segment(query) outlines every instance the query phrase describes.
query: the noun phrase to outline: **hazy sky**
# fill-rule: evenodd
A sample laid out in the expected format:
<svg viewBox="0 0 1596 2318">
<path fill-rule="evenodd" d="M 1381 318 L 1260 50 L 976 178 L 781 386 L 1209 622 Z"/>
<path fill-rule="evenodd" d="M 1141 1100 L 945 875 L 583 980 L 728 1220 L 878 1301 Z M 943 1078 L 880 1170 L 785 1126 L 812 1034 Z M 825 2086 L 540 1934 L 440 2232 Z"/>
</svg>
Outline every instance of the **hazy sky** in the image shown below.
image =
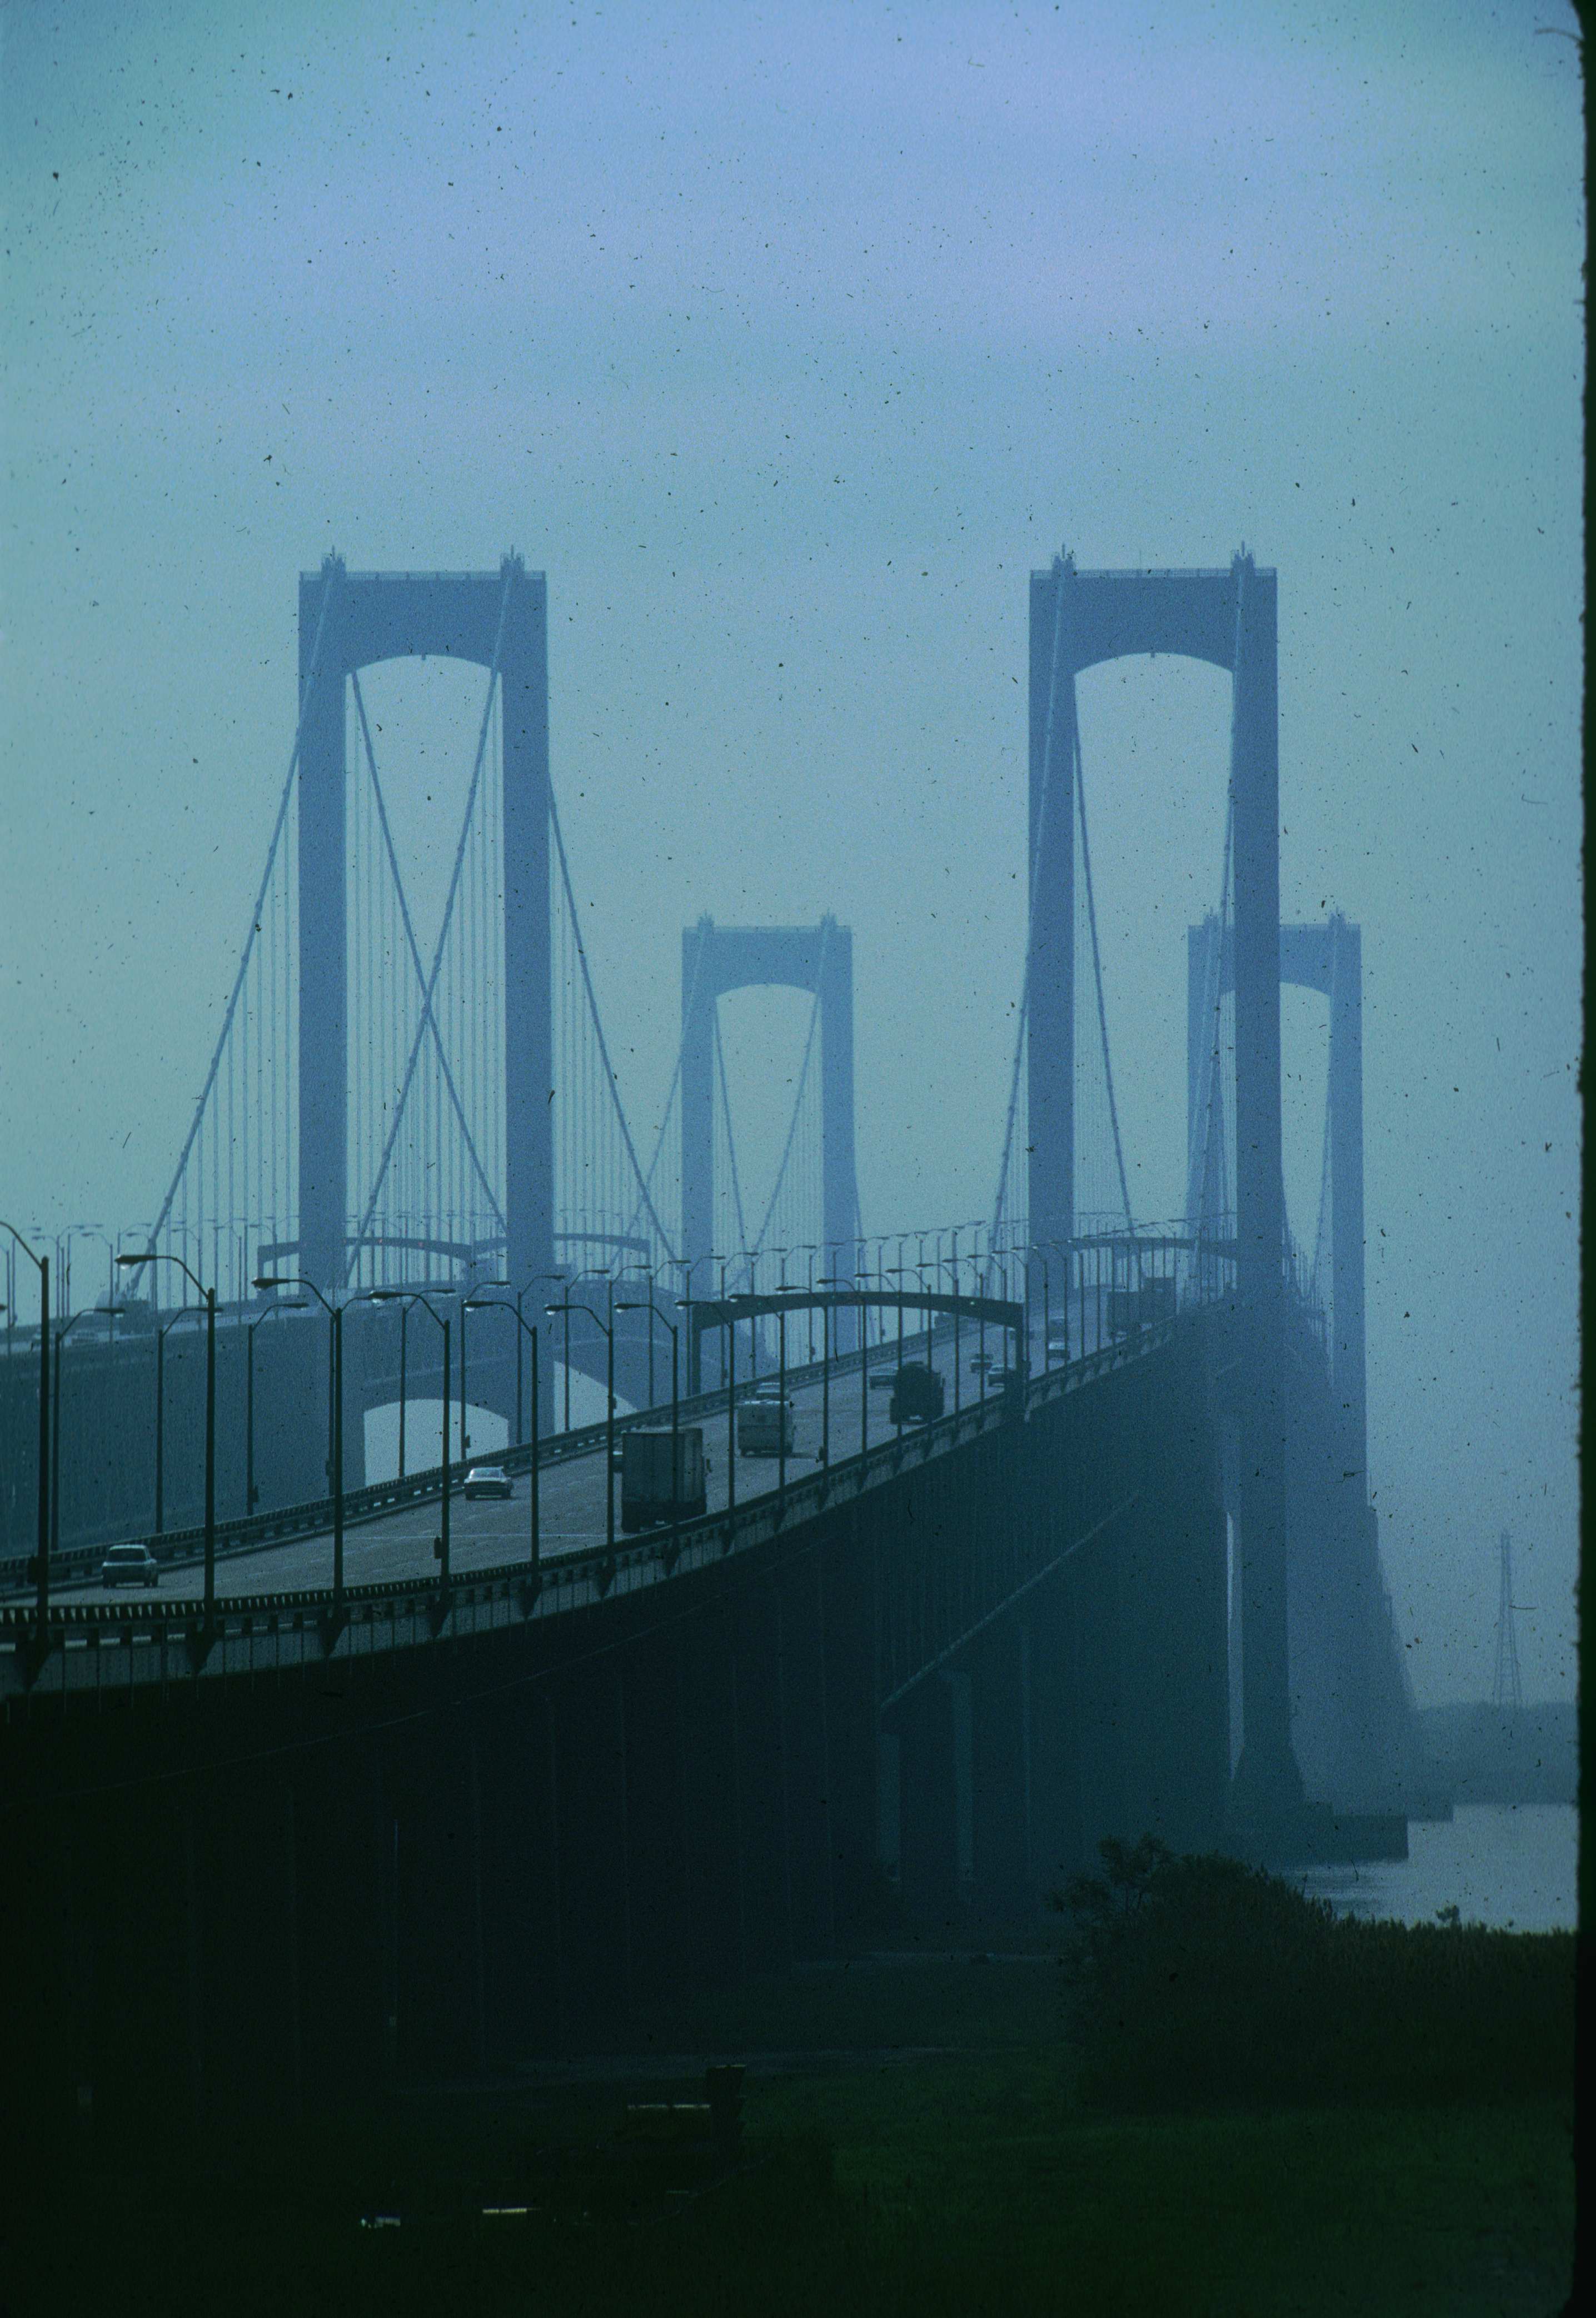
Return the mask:
<svg viewBox="0 0 1596 2318">
<path fill-rule="evenodd" d="M 675 1054 L 680 926 L 704 909 L 730 922 L 838 917 L 856 930 L 862 1203 L 871 1229 L 968 1217 L 991 1205 L 1024 935 L 1027 574 L 1066 544 L 1084 566 L 1224 564 L 1241 543 L 1279 571 L 1283 910 L 1295 919 L 1339 906 L 1365 929 L 1372 1480 L 1398 1618 L 1421 1699 L 1489 1691 L 1498 1528 L 1516 1533 L 1527 1686 L 1566 1695 L 1574 1680 L 1583 157 L 1574 16 L 1559 4 L 1181 5 L 993 5 L 427 7 L 12 3 L 1 13 L 5 275 L 0 1209 L 23 1224 L 145 1222 L 162 1193 L 215 1036 L 293 735 L 298 572 L 335 544 L 354 567 L 491 567 L 511 545 L 550 576 L 552 764 L 606 1019 L 639 1129 L 656 1119 Z M 1116 1072 L 1139 1213 L 1176 1213 L 1184 1194 L 1184 927 L 1216 897 L 1228 732 L 1228 681 L 1191 662 L 1117 662 L 1081 681 L 1082 740 Z M 435 664 L 374 670 L 368 691 L 398 740 L 389 782 L 424 919 L 453 839 L 481 677 Z M 1320 1140 L 1323 1007 L 1286 1004 L 1291 1206 L 1310 1234 Z M 738 1010 L 732 1065 L 802 1030 L 802 1002 L 771 993 Z"/>
</svg>

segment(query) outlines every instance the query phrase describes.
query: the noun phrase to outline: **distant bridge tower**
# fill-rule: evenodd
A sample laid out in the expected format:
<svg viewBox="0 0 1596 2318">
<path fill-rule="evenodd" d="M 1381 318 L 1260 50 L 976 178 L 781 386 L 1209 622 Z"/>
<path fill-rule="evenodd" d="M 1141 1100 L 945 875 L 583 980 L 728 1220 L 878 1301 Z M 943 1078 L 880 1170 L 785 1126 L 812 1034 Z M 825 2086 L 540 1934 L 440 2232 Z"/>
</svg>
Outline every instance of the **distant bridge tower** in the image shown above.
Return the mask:
<svg viewBox="0 0 1596 2318">
<path fill-rule="evenodd" d="M 1343 1442 L 1357 1472 L 1367 1472 L 1367 1386 L 1361 953 L 1361 930 L 1338 912 L 1321 923 L 1281 926 L 1279 983 L 1324 993 L 1330 1008 L 1327 1098 L 1332 1317 L 1331 1376 L 1345 1426 Z M 1213 913 L 1188 931 L 1188 1161 L 1187 1216 L 1216 1235 L 1224 1122 L 1223 1087 L 1213 1065 L 1217 1002 L 1234 987 L 1233 943 Z"/>
<path fill-rule="evenodd" d="M 1079 742 L 1075 681 L 1080 671 L 1118 656 L 1165 653 L 1200 658 L 1232 673 L 1238 1275 L 1246 1323 L 1246 1368 L 1240 1390 L 1244 1739 L 1235 1775 L 1238 1810 L 1252 1819 L 1271 1819 L 1299 1804 L 1303 1789 L 1291 1743 L 1287 1650 L 1284 1432 L 1278 1386 L 1283 1345 L 1285 1226 L 1281 1155 L 1277 575 L 1242 552 L 1226 571 L 1079 571 L 1068 554 L 1031 575 L 1028 999 L 1029 1235 L 1036 1243 L 1074 1236 L 1074 822 Z"/>
<path fill-rule="evenodd" d="M 843 1270 L 852 1271 L 857 1237 L 851 932 L 829 915 L 812 928 L 722 928 L 706 914 L 683 933 L 681 1112 L 682 1143 L 682 1249 L 693 1295 L 713 1293 L 707 1263 L 713 1244 L 713 1034 L 715 1008 L 721 995 L 749 986 L 789 986 L 819 994 L 820 1043 L 822 1238 Z M 838 1315 L 838 1350 L 851 1349 L 852 1314 Z"/>
<path fill-rule="evenodd" d="M 1522 1709 L 1521 1682 L 1516 1640 L 1511 1541 L 1511 1533 L 1503 1530 L 1499 1535 L 1499 1593 L 1493 1691 L 1493 1703 L 1497 1710 L 1517 1719 Z"/>
<path fill-rule="evenodd" d="M 504 997 L 507 1277 L 517 1283 L 552 1268 L 553 1199 L 546 580 L 511 554 L 495 573 L 350 573 L 336 555 L 300 580 L 300 675 L 302 722 L 299 771 L 300 1261 L 308 1276 L 329 1289 L 345 1279 L 348 1220 L 348 939 L 346 908 L 345 683 L 350 674 L 383 659 L 445 655 L 498 669 L 503 741 Z"/>
</svg>

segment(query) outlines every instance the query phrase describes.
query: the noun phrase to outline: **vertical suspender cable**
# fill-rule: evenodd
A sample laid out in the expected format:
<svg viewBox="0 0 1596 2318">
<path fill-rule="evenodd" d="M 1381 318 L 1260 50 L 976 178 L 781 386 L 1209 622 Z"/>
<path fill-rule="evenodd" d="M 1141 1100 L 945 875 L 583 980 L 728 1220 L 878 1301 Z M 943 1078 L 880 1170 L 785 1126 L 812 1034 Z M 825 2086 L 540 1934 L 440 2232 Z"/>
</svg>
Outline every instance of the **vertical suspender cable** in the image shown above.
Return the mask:
<svg viewBox="0 0 1596 2318">
<path fill-rule="evenodd" d="M 1005 1208 L 1028 1011 L 1036 914 L 1050 804 L 1054 756 L 1054 743 L 1063 597 L 1062 559 L 1055 562 L 1055 612 L 1050 657 L 1050 672 L 1034 858 L 1028 885 L 1028 904 L 1025 958 L 999 1181 L 993 1208 L 993 1230 Z"/>
<path fill-rule="evenodd" d="M 1090 939 L 1109 1122 L 1127 1232 L 1134 1231 L 1113 1083 L 1085 808 L 1083 768 L 1080 761 L 1077 717 L 1072 713 L 1071 740 L 1075 768 L 1075 788 L 1077 796 Z"/>
<path fill-rule="evenodd" d="M 262 905 L 268 890 L 298 768 L 306 714 L 318 676 L 335 573 L 329 566 L 325 580 L 318 625 L 287 772 L 263 874 L 252 910 L 245 946 L 203 1088 L 173 1178 L 151 1231 L 151 1248 L 167 1222 L 191 1153 L 198 1137 L 244 984 Z M 130 1285 L 135 1285 L 139 1275 L 135 1268 Z"/>
</svg>

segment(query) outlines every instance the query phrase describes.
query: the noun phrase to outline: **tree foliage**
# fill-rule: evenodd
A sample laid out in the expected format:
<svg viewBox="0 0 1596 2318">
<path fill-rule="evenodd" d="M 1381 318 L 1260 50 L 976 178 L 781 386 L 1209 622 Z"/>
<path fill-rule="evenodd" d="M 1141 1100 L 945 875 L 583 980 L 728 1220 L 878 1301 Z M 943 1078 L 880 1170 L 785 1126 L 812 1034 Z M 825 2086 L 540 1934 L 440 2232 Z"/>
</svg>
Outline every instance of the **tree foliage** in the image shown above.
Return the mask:
<svg viewBox="0 0 1596 2318">
<path fill-rule="evenodd" d="M 1054 1900 L 1071 1926 L 1063 1960 L 1084 2097 L 1115 2106 L 1190 2106 L 1228 2101 L 1432 2100 L 1522 2098 L 1565 2091 L 1573 2082 L 1574 1936 L 1506 1934 L 1461 1923 L 1453 1909 L 1433 1926 L 1344 1918 L 1286 1880 L 1221 1856 L 1177 1856 L 1152 1835 L 1131 1844 L 1103 1842 L 1101 1874 L 1077 1876 Z"/>
</svg>

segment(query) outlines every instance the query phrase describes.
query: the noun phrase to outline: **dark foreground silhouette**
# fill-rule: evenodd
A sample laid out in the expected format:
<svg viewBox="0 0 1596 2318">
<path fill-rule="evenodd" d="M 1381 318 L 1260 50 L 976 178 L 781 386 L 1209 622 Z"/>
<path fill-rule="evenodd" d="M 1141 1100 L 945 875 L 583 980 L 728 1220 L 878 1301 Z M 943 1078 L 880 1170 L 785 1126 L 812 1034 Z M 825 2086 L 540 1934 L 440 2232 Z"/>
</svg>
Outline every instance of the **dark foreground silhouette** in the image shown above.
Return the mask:
<svg viewBox="0 0 1596 2318">
<path fill-rule="evenodd" d="M 861 1955 L 615 2021 L 611 2061 L 514 2065 L 490 2085 L 405 2089 L 383 2105 L 227 2140 L 152 2131 L 139 2145 L 10 2152 L 0 2208 L 0 2314 L 746 2314 L 925 2318 L 1116 2314 L 1536 2318 L 1565 2305 L 1572 2243 L 1572 1939 L 1339 1923 L 1287 1885 L 1221 1860 L 1176 1859 L 1147 1841 L 1105 1848 L 1102 1873 L 1069 1887 L 1062 1939 L 1025 1951 Z M 732 2130 L 703 2071 L 713 2057 L 749 2061 Z"/>
</svg>

